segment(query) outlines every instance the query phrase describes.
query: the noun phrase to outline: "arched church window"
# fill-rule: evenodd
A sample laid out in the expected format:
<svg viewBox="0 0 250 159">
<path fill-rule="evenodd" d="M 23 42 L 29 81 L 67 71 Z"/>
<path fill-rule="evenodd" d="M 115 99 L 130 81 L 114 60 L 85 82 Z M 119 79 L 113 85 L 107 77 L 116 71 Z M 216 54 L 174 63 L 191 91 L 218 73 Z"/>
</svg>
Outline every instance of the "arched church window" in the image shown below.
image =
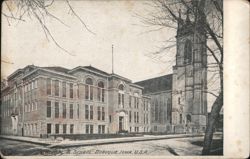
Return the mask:
<svg viewBox="0 0 250 159">
<path fill-rule="evenodd" d="M 184 55 L 184 60 L 186 64 L 193 62 L 192 61 L 192 44 L 190 40 L 188 40 L 185 42 Z"/>
<path fill-rule="evenodd" d="M 93 80 L 91 78 L 87 78 L 85 82 L 86 83 L 85 88 L 85 99 L 92 100 L 93 100 Z"/>
<path fill-rule="evenodd" d="M 97 93 L 98 101 L 100 101 L 104 102 L 105 91 L 104 90 L 104 84 L 101 80 L 98 84 Z"/>
<path fill-rule="evenodd" d="M 118 92 L 118 103 L 119 107 L 125 108 L 124 107 L 124 85 L 122 84 L 121 83 L 118 87 L 119 91 Z"/>
</svg>

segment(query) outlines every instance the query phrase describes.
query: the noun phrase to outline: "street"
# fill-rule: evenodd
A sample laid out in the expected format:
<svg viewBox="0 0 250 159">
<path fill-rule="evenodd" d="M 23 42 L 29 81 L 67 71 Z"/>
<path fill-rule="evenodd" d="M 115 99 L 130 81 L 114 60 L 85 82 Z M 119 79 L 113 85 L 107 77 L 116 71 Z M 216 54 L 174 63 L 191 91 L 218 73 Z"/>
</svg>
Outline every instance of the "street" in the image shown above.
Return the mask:
<svg viewBox="0 0 250 159">
<path fill-rule="evenodd" d="M 164 156 L 179 155 L 181 156 L 200 155 L 202 148 L 201 144 L 203 141 L 203 137 L 193 137 L 191 138 L 184 138 L 164 139 L 160 140 L 144 141 L 128 143 L 110 144 L 90 146 L 84 146 L 61 148 L 47 148 L 46 146 L 42 146 L 34 144 L 2 139 L 0 144 L 0 148 L 3 155 L 9 155 L 13 156 L 17 155 L 24 156 L 29 156 L 33 155 L 38 156 L 51 156 L 55 155 L 59 156 L 61 155 L 66 156 L 70 155 L 71 156 L 80 156 L 85 155 L 89 156 L 94 155 L 160 155 Z M 220 148 L 223 144 L 222 140 L 219 137 L 215 138 L 217 149 Z"/>
</svg>

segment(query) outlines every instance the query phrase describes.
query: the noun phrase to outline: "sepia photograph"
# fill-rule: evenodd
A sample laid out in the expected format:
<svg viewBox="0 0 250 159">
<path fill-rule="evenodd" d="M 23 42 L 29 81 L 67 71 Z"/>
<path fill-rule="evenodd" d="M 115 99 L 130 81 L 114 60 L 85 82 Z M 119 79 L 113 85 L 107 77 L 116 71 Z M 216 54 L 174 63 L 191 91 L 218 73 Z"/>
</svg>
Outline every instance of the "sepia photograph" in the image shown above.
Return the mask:
<svg viewBox="0 0 250 159">
<path fill-rule="evenodd" d="M 164 157 L 175 156 L 224 156 L 224 146 L 224 49 L 223 44 L 224 4 L 222 0 L 76 0 L 6 0 L 2 2 L 1 19 L 1 81 L 0 138 L 0 154 L 2 158 L 22 156 L 32 157 L 55 156 L 101 157 L 103 156 L 148 158 L 154 156 Z"/>
</svg>

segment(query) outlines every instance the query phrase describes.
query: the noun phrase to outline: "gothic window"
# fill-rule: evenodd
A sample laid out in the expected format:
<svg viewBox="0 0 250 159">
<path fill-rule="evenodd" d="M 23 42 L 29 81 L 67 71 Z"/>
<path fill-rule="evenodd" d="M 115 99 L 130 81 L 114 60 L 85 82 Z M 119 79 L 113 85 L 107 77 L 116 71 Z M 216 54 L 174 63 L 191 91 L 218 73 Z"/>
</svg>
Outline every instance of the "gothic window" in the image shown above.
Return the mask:
<svg viewBox="0 0 250 159">
<path fill-rule="evenodd" d="M 93 100 L 93 80 L 89 78 L 87 78 L 85 82 L 86 83 L 85 88 L 85 99 Z"/>
<path fill-rule="evenodd" d="M 184 55 L 184 60 L 186 64 L 188 64 L 192 62 L 192 44 L 190 40 L 188 40 L 185 42 Z"/>
</svg>

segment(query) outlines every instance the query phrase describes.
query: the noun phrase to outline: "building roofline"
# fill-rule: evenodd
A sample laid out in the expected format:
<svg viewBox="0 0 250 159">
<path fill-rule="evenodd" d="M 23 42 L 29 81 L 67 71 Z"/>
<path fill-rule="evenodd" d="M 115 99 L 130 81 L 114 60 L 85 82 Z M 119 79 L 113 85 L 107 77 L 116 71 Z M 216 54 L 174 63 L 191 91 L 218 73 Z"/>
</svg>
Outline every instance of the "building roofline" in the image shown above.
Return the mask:
<svg viewBox="0 0 250 159">
<path fill-rule="evenodd" d="M 70 73 L 74 72 L 79 69 L 80 69 L 94 73 L 95 73 L 102 76 L 107 77 L 108 77 L 109 74 L 107 72 L 107 75 L 106 75 L 103 73 L 98 72 L 90 69 L 83 66 L 78 66 L 74 68 L 73 69 L 68 71 L 68 73 Z M 92 67 L 96 69 L 98 68 Z"/>
<path fill-rule="evenodd" d="M 110 77 L 114 77 L 125 80 L 126 81 L 131 83 L 132 85 L 132 80 L 129 79 L 124 77 L 117 74 L 115 74 L 113 73 L 108 76 Z"/>
<path fill-rule="evenodd" d="M 54 73 L 59 75 L 68 77 L 72 78 L 77 79 L 76 77 L 71 75 L 56 71 L 50 70 L 51 69 L 39 68 L 40 67 L 37 68 L 26 75 L 21 79 L 24 79 L 37 71 L 40 70 L 47 72 Z"/>
</svg>

